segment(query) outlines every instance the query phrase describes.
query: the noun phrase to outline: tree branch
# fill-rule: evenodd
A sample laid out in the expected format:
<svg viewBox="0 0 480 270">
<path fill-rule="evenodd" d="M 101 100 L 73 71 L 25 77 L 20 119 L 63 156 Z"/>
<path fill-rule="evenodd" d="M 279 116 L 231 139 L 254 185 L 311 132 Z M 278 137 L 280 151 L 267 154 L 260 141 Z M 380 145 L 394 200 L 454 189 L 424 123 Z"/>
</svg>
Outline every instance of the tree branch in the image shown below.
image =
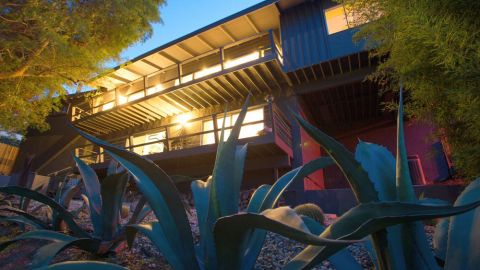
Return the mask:
<svg viewBox="0 0 480 270">
<path fill-rule="evenodd" d="M 29 57 L 25 63 L 16 70 L 13 71 L 0 73 L 0 80 L 4 79 L 8 79 L 20 77 L 24 76 L 24 75 L 28 69 L 30 67 L 37 57 L 39 57 L 42 52 L 46 49 L 49 44 L 49 41 L 44 41 L 38 49 Z"/>
</svg>

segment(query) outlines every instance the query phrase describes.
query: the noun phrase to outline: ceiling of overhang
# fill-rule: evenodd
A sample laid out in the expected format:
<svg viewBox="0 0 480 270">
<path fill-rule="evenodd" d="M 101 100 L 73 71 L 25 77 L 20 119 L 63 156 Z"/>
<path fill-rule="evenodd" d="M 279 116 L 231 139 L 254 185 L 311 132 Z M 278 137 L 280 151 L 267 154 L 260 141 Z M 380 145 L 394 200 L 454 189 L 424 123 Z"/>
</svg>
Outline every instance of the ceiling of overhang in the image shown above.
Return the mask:
<svg viewBox="0 0 480 270">
<path fill-rule="evenodd" d="M 163 118 L 185 113 L 197 109 L 201 109 L 231 101 L 244 100 L 249 93 L 260 95 L 270 93 L 278 93 L 285 90 L 287 85 L 292 85 L 289 79 L 282 71 L 278 61 L 274 60 L 269 60 L 241 69 L 233 70 L 227 73 L 205 80 L 187 85 L 173 91 L 169 91 L 153 96 L 132 103 L 121 105 L 112 109 L 94 114 L 80 119 L 73 122 L 74 125 L 83 130 L 96 135 L 103 135 L 140 125 L 159 120 Z"/>
<path fill-rule="evenodd" d="M 112 89 L 131 82 L 153 73 L 217 49 L 258 34 L 266 32 L 271 29 L 278 29 L 280 24 L 279 19 L 279 12 L 275 4 L 271 4 L 245 14 L 241 14 L 234 18 L 223 23 L 170 45 L 164 48 L 160 48 L 145 56 L 123 65 L 114 71 L 99 78 L 89 84 L 93 87 L 104 87 L 108 89 Z"/>
</svg>

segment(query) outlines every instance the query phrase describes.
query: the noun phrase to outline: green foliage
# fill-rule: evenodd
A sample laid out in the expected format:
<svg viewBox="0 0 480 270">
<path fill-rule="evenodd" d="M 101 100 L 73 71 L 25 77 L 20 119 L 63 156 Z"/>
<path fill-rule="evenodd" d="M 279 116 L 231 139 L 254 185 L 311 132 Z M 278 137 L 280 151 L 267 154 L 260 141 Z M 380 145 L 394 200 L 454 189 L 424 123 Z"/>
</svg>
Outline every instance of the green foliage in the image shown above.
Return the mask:
<svg viewBox="0 0 480 270">
<path fill-rule="evenodd" d="M 3 130 L 22 132 L 30 126 L 42 129 L 46 128 L 45 117 L 53 110 L 57 110 L 65 93 L 64 86 L 69 87 L 88 80 L 103 71 L 106 62 L 117 59 L 121 51 L 133 43 L 144 40 L 152 34 L 151 23 L 160 21 L 159 6 L 163 4 L 164 0 L 130 1 L 1 1 L 0 6 L 0 124 Z"/>
<path fill-rule="evenodd" d="M 298 206 L 294 208 L 294 209 L 298 215 L 302 215 L 311 218 L 317 222 L 324 225 L 325 219 L 323 211 L 320 207 L 315 204 L 310 203 L 306 203 Z"/>
<path fill-rule="evenodd" d="M 440 135 L 445 135 L 452 150 L 454 163 L 460 173 L 472 179 L 480 175 L 480 109 L 480 58 L 480 23 L 478 19 L 479 1 L 461 0 L 456 1 L 444 0 L 423 0 L 407 1 L 385 0 L 338 0 L 350 5 L 361 21 L 370 20 L 370 22 L 362 26 L 355 39 L 367 41 L 367 46 L 373 50 L 373 56 L 388 56 L 378 69 L 375 78 L 382 79 L 386 76 L 393 78 L 394 82 L 402 81 L 408 91 L 410 101 L 406 112 L 417 118 L 433 121 L 440 130 Z"/>
</svg>

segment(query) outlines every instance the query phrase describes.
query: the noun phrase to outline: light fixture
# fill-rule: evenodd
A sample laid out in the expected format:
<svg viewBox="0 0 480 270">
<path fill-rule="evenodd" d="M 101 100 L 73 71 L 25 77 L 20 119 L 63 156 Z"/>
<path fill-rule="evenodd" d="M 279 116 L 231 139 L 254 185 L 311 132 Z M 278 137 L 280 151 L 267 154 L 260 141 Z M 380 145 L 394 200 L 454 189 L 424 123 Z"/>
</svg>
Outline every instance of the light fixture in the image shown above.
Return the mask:
<svg viewBox="0 0 480 270">
<path fill-rule="evenodd" d="M 118 98 L 118 104 L 120 105 L 128 102 L 128 98 L 127 97 L 123 95 L 119 95 Z"/>
<path fill-rule="evenodd" d="M 185 126 L 191 118 L 192 117 L 188 114 L 182 114 L 177 116 L 177 121 L 182 127 L 186 127 Z"/>
</svg>

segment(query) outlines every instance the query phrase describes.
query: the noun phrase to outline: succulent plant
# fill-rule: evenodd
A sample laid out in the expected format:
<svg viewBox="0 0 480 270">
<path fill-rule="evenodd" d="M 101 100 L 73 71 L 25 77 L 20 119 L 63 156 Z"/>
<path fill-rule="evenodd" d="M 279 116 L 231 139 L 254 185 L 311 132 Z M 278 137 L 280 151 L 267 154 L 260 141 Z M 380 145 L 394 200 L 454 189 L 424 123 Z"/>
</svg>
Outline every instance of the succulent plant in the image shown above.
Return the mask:
<svg viewBox="0 0 480 270">
<path fill-rule="evenodd" d="M 302 204 L 295 207 L 294 209 L 297 214 L 300 215 L 306 216 L 312 219 L 321 224 L 324 224 L 325 220 L 324 212 L 323 211 L 318 205 L 311 203 L 305 203 L 307 204 Z"/>
</svg>

